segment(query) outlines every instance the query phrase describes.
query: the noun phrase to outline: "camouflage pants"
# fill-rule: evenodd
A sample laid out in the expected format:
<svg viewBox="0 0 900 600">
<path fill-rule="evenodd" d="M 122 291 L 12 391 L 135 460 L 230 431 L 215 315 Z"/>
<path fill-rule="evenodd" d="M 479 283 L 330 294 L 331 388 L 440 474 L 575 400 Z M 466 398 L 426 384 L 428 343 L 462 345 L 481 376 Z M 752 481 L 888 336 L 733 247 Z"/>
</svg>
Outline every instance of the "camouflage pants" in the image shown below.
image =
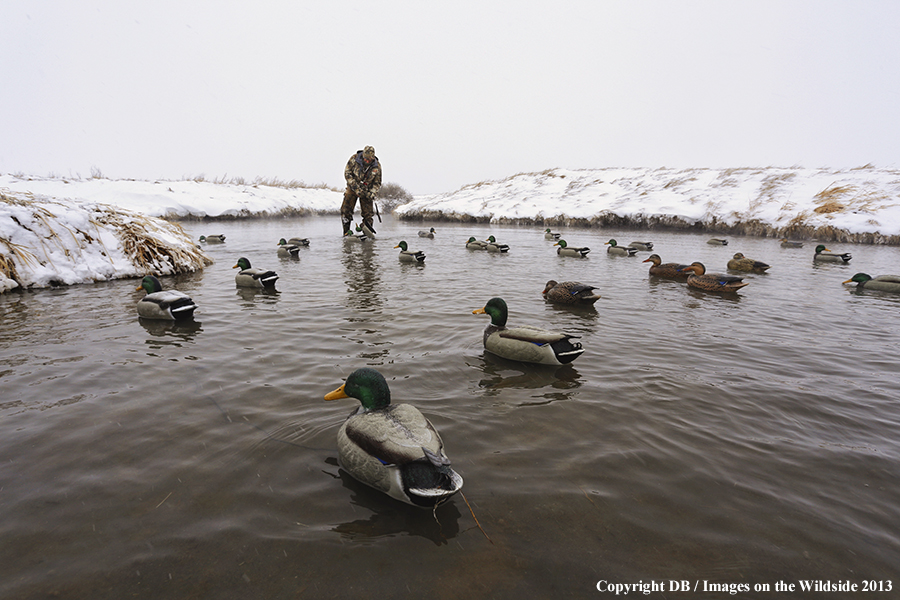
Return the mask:
<svg viewBox="0 0 900 600">
<path fill-rule="evenodd" d="M 345 189 L 341 210 L 341 218 L 346 232 L 353 219 L 353 215 L 356 205 L 357 199 L 359 199 L 361 215 L 364 222 L 371 227 L 374 223 L 373 218 L 375 214 L 373 199 L 367 196 L 358 196 L 349 187 Z"/>
</svg>

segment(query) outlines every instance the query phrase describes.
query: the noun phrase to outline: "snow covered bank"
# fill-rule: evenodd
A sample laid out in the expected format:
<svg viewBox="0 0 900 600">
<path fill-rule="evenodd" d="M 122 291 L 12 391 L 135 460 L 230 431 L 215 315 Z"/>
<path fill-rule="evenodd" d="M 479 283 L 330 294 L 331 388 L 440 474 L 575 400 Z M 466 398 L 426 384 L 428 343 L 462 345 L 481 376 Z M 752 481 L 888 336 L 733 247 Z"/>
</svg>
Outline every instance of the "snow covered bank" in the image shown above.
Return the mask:
<svg viewBox="0 0 900 600">
<path fill-rule="evenodd" d="M 192 241 L 179 225 L 160 219 L 96 202 L 63 201 L 26 194 L 0 192 L 0 293 L 18 287 L 42 287 L 141 276 L 148 274 L 170 274 L 200 269 L 213 263 Z"/>
<path fill-rule="evenodd" d="M 867 167 L 843 171 L 795 168 L 691 169 L 686 170 L 621 168 L 578 170 L 551 169 L 540 173 L 519 174 L 503 180 L 473 184 L 450 193 L 419 197 L 393 211 L 398 217 L 409 219 L 448 220 L 549 225 L 653 228 L 660 227 L 695 229 L 723 233 L 900 245 L 900 171 Z"/>
<path fill-rule="evenodd" d="M 61 200 L 65 199 L 103 203 L 153 216 L 172 220 L 183 219 L 297 216 L 313 213 L 338 213 L 342 200 L 342 193 L 324 188 L 286 187 L 262 185 L 244 185 L 187 180 L 183 181 L 150 181 L 66 178 L 43 178 L 8 175 L 0 175 L 0 191 L 6 189 L 12 192 L 29 193 Z"/>
</svg>

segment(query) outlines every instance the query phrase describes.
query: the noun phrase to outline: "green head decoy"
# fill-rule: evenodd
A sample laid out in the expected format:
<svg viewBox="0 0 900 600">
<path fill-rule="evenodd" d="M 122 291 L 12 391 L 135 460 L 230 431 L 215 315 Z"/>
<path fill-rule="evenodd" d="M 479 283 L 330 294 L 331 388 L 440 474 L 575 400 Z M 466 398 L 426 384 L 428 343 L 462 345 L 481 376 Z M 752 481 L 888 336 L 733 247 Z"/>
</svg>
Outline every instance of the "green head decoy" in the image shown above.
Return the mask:
<svg viewBox="0 0 900 600">
<path fill-rule="evenodd" d="M 378 410 L 389 406 L 391 401 L 390 389 L 383 375 L 378 370 L 363 367 L 356 370 L 347 377 L 344 384 L 324 397 L 325 400 L 335 400 L 343 398 L 354 398 L 358 400 L 366 411 Z"/>
</svg>

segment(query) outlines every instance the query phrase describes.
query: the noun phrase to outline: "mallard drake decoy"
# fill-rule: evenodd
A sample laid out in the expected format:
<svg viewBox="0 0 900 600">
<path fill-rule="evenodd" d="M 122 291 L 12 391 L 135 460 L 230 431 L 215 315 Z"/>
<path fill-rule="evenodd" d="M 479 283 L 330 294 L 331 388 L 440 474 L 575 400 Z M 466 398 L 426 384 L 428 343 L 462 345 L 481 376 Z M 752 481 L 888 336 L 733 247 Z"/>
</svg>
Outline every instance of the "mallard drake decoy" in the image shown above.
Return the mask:
<svg viewBox="0 0 900 600">
<path fill-rule="evenodd" d="M 763 273 L 771 267 L 766 263 L 745 257 L 742 253 L 739 252 L 734 254 L 732 259 L 728 261 L 727 268 L 732 270 L 759 273 Z"/>
<path fill-rule="evenodd" d="M 343 239 L 346 240 L 365 242 L 370 240 L 369 236 L 362 230 L 360 226 L 356 226 L 355 231 L 358 233 L 353 233 L 354 229 L 351 222 L 351 227 L 348 231 L 344 233 Z"/>
<path fill-rule="evenodd" d="M 507 329 L 508 310 L 507 305 L 503 299 L 496 297 L 489 300 L 483 308 L 474 310 L 472 314 L 490 314 L 491 322 L 484 330 L 483 343 L 486 350 L 501 357 L 522 362 L 558 365 L 570 363 L 584 352 L 581 343 L 573 340 L 579 336 L 546 330 L 526 325 Z"/>
<path fill-rule="evenodd" d="M 418 409 L 409 404 L 391 404 L 390 388 L 381 373 L 372 368 L 360 368 L 350 374 L 343 385 L 325 396 L 325 400 L 357 398 L 361 406 L 349 416 L 341 426 L 337 434 L 338 460 L 341 467 L 355 479 L 398 500 L 415 506 L 431 508 L 445 501 L 463 487 L 463 478 L 452 469 L 440 436 L 431 423 Z"/>
<path fill-rule="evenodd" d="M 293 237 L 289 239 L 288 238 L 287 243 L 291 245 L 295 245 L 301 247 L 310 246 L 310 239 L 306 238 Z"/>
<path fill-rule="evenodd" d="M 363 221 L 361 224 L 356 226 L 356 231 L 364 234 L 368 237 L 373 239 L 376 237 L 375 234 L 376 233 L 372 226 Z"/>
<path fill-rule="evenodd" d="M 559 304 L 576 305 L 592 305 L 601 297 L 593 292 L 596 287 L 576 282 L 568 281 L 559 283 L 554 280 L 549 280 L 542 292 L 546 300 Z"/>
<path fill-rule="evenodd" d="M 297 257 L 300 250 L 300 246 L 293 244 L 288 243 L 284 238 L 281 238 L 278 243 L 278 248 L 277 252 L 278 256 L 283 257 Z"/>
<path fill-rule="evenodd" d="M 827 248 L 821 244 L 816 246 L 815 250 L 814 261 L 827 262 L 849 263 L 852 257 L 850 253 L 834 254 Z"/>
<path fill-rule="evenodd" d="M 410 262 L 423 263 L 426 257 L 423 251 L 414 251 L 408 250 L 408 246 L 406 241 L 401 241 L 393 248 L 400 248 L 399 260 L 403 262 Z"/>
<path fill-rule="evenodd" d="M 155 276 L 149 275 L 143 278 L 140 286 L 135 291 L 144 290 L 148 293 L 137 303 L 137 312 L 140 317 L 149 319 L 179 321 L 191 319 L 197 306 L 189 296 L 177 290 L 163 290 L 159 281 Z"/>
<path fill-rule="evenodd" d="M 712 238 L 707 241 L 707 244 L 712 245 L 719 245 L 723 246 L 728 245 L 728 240 L 726 239 L 716 238 Z"/>
<path fill-rule="evenodd" d="M 653 242 L 640 242 L 634 241 L 629 244 L 629 247 L 634 248 L 640 251 L 651 251 L 653 247 Z"/>
<path fill-rule="evenodd" d="M 872 277 L 865 273 L 857 273 L 849 280 L 842 282 L 845 284 L 855 282 L 858 289 L 875 290 L 889 292 L 900 293 L 900 276 L 894 275 L 883 275 Z"/>
<path fill-rule="evenodd" d="M 201 235 L 199 239 L 200 242 L 209 243 L 221 243 L 225 242 L 225 235 L 213 235 L 205 236 Z"/>
<path fill-rule="evenodd" d="M 704 264 L 698 262 L 694 262 L 683 270 L 690 273 L 687 279 L 687 286 L 707 291 L 720 292 L 733 292 L 749 284 L 748 282 L 743 282 L 743 277 L 731 276 L 722 274 L 710 273 L 706 273 Z"/>
<path fill-rule="evenodd" d="M 802 248 L 803 244 L 802 242 L 794 241 L 787 240 L 785 237 L 780 240 L 782 248 Z"/>
<path fill-rule="evenodd" d="M 472 250 L 487 250 L 487 242 L 481 241 L 472 236 L 467 240 L 466 244 L 466 248 Z"/>
<path fill-rule="evenodd" d="M 272 288 L 279 276 L 273 271 L 256 268 L 252 268 L 248 259 L 242 256 L 233 267 L 242 269 L 236 275 L 235 280 L 237 287 Z"/>
<path fill-rule="evenodd" d="M 561 239 L 561 234 L 552 232 L 550 228 L 547 228 L 544 233 L 544 239 L 549 240 L 555 241 Z"/>
<path fill-rule="evenodd" d="M 590 251 L 590 247 L 574 247 L 568 246 L 566 240 L 561 239 L 553 245 L 558 246 L 557 253 L 560 256 L 585 257 Z"/>
<path fill-rule="evenodd" d="M 427 238 L 432 239 L 435 237 L 435 230 L 432 226 L 428 231 L 419 231 L 418 234 L 419 237 Z"/>
<path fill-rule="evenodd" d="M 492 234 L 486 241 L 486 247 L 485 249 L 489 252 L 498 252 L 505 253 L 509 251 L 509 246 L 505 244 L 498 243 Z"/>
<path fill-rule="evenodd" d="M 606 252 L 610 255 L 629 256 L 635 256 L 637 252 L 637 249 L 630 247 L 624 247 L 618 246 L 615 239 L 611 239 L 604 244 L 609 246 Z"/>
<path fill-rule="evenodd" d="M 653 263 L 649 269 L 649 274 L 653 276 L 676 279 L 686 279 L 691 273 L 684 270 L 688 265 L 675 263 L 662 263 L 661 258 L 658 254 L 652 254 L 649 258 L 641 262 L 649 262 Z"/>
</svg>

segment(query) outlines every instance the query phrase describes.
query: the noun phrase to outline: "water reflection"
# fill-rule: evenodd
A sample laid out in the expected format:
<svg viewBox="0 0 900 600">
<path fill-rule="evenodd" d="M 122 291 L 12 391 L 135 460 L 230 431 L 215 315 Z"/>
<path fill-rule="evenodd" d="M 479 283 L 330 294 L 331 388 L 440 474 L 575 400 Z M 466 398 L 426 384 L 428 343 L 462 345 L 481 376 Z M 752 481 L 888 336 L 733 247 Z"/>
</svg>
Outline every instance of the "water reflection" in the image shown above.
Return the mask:
<svg viewBox="0 0 900 600">
<path fill-rule="evenodd" d="M 268 304 L 273 304 L 278 300 L 280 292 L 276 289 L 264 288 L 260 288 L 238 287 L 236 293 L 243 301 L 244 306 L 251 307 L 259 300 L 263 300 Z"/>
<path fill-rule="evenodd" d="M 379 293 L 379 286 L 381 282 L 379 272 L 375 267 L 373 241 L 361 242 L 350 240 L 344 243 L 344 252 L 342 258 L 347 289 L 347 307 L 352 310 L 370 312 L 381 309 L 384 305 Z"/>
<path fill-rule="evenodd" d="M 194 320 L 180 321 L 171 321 L 138 317 L 138 321 L 143 328 L 151 335 L 157 337 L 162 337 L 169 336 L 178 338 L 184 341 L 191 341 L 202 329 L 202 323 Z"/>
<path fill-rule="evenodd" d="M 482 370 L 485 376 L 478 383 L 479 387 L 485 390 L 488 395 L 496 395 L 506 389 L 525 389 L 534 390 L 544 388 L 559 390 L 553 393 L 553 397 L 545 396 L 551 400 L 565 400 L 570 398 L 573 392 L 581 386 L 583 378 L 572 363 L 560 366 L 523 363 L 502 358 L 486 351 L 482 357 L 483 361 L 482 365 L 471 365 Z M 503 374 L 514 370 L 515 375 Z"/>
<path fill-rule="evenodd" d="M 459 520 L 461 516 L 453 498 L 432 511 L 405 505 L 357 481 L 340 468 L 337 474 L 343 486 L 350 491 L 350 503 L 372 512 L 371 516 L 337 525 L 331 530 L 340 534 L 343 539 L 363 543 L 381 538 L 401 535 L 424 537 L 439 546 L 447 543 L 459 534 Z"/>
</svg>

